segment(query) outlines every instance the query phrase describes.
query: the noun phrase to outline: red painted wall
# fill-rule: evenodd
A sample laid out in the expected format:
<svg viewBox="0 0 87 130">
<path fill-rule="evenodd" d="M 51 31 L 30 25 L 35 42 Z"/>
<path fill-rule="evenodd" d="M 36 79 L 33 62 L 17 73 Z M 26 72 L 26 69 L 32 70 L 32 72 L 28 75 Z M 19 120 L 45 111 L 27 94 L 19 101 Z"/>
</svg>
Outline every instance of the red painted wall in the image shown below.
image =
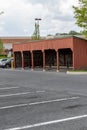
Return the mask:
<svg viewBox="0 0 87 130">
<path fill-rule="evenodd" d="M 44 40 L 40 41 L 30 42 L 22 44 L 15 44 L 13 45 L 13 49 L 14 53 L 16 51 L 25 51 L 30 50 L 31 51 L 36 50 L 40 50 L 44 51 L 42 50 L 52 49 L 59 50 L 57 49 L 67 48 L 71 48 L 73 51 L 73 38 L 58 38 L 58 39 Z"/>
<path fill-rule="evenodd" d="M 81 39 L 82 38 L 73 37 L 69 37 L 67 38 L 62 38 L 54 39 L 46 40 L 31 42 L 20 44 L 14 44 L 13 47 L 13 52 L 22 51 L 31 51 L 36 50 L 40 50 L 44 51 L 42 50 L 52 49 L 59 50 L 57 49 L 70 48 L 72 50 L 73 54 L 73 68 L 76 69 L 82 67 L 87 66 L 87 40 Z"/>
<path fill-rule="evenodd" d="M 76 38 L 73 39 L 74 46 L 72 47 L 74 47 L 73 50 L 73 65 L 75 69 L 80 68 L 87 66 L 87 40 Z"/>
</svg>

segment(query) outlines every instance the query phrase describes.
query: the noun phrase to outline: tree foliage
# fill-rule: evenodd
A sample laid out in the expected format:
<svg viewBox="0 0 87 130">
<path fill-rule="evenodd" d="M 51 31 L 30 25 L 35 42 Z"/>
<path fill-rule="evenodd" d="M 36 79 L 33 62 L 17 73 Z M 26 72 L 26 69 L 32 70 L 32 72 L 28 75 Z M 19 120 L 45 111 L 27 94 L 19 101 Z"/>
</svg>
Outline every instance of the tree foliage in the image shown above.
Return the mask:
<svg viewBox="0 0 87 130">
<path fill-rule="evenodd" d="M 76 23 L 79 27 L 83 28 L 83 32 L 87 38 L 87 0 L 78 0 L 78 6 L 76 7 L 77 6 L 73 6 L 74 12 L 74 16 L 76 19 Z"/>
<path fill-rule="evenodd" d="M 79 32 L 77 32 L 73 30 L 72 30 L 67 34 L 70 35 L 81 35 L 81 33 Z"/>
<path fill-rule="evenodd" d="M 73 30 L 72 30 L 67 33 L 56 33 L 55 36 L 57 36 L 60 35 L 58 36 L 63 35 L 81 35 L 81 32 L 77 32 Z"/>
</svg>

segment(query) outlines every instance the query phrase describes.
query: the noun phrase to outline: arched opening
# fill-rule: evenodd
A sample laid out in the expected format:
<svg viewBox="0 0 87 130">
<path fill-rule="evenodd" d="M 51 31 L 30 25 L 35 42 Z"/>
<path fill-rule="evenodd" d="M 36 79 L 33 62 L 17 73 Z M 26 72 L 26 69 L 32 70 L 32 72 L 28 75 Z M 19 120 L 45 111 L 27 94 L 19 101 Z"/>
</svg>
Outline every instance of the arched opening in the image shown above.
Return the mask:
<svg viewBox="0 0 87 130">
<path fill-rule="evenodd" d="M 43 66 L 43 54 L 41 50 L 36 50 L 38 51 L 33 51 L 34 57 L 34 68 L 42 68 Z"/>
<path fill-rule="evenodd" d="M 48 49 L 50 50 L 45 50 L 45 59 L 46 69 L 56 69 L 57 64 L 56 59 L 56 51 L 52 49 Z"/>
<path fill-rule="evenodd" d="M 65 49 L 61 49 L 57 50 L 59 51 L 59 66 L 60 70 L 62 68 L 67 68 L 68 69 L 72 67 L 73 65 L 73 57 L 72 50 L 69 48 Z"/>
<path fill-rule="evenodd" d="M 16 52 L 14 53 L 15 57 L 15 68 L 21 68 L 22 66 L 22 57 L 21 52 Z"/>
<path fill-rule="evenodd" d="M 23 51 L 24 64 L 24 68 L 31 68 L 31 55 L 30 51 Z"/>
</svg>

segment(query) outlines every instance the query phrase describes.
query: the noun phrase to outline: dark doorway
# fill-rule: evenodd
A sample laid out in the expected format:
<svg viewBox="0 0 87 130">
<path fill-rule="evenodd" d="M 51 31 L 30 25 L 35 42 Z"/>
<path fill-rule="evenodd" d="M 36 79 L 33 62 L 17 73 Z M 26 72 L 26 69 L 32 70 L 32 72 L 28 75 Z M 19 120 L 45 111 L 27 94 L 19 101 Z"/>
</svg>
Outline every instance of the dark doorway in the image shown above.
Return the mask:
<svg viewBox="0 0 87 130">
<path fill-rule="evenodd" d="M 65 49 L 61 49 L 57 50 L 59 51 L 59 65 L 60 67 L 64 67 L 68 68 L 73 66 L 73 59 L 72 50 L 69 48 Z"/>
<path fill-rule="evenodd" d="M 24 64 L 25 69 L 26 67 L 31 68 L 31 55 L 30 51 L 25 51 L 23 52 Z"/>
<path fill-rule="evenodd" d="M 46 62 L 45 60 L 46 64 L 46 68 L 51 69 L 55 69 L 57 65 L 56 60 L 56 51 L 52 49 L 48 49 L 50 50 L 45 50 L 45 58 Z"/>
<path fill-rule="evenodd" d="M 42 68 L 43 66 L 43 55 L 42 51 L 38 50 L 39 51 L 33 51 L 34 57 L 34 67 L 38 68 Z"/>
<path fill-rule="evenodd" d="M 22 57 L 21 52 L 16 52 L 14 53 L 15 57 L 15 68 L 19 68 L 22 67 Z"/>
</svg>

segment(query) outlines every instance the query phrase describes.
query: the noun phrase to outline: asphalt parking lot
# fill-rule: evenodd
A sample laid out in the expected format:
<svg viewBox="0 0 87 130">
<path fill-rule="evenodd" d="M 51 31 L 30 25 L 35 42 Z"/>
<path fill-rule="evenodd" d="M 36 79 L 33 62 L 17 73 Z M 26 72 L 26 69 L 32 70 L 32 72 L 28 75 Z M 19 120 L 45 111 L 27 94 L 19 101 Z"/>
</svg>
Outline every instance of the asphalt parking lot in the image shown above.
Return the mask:
<svg viewBox="0 0 87 130">
<path fill-rule="evenodd" d="M 87 75 L 67 75 L 66 73 L 60 72 L 62 73 L 52 72 L 31 71 L 27 70 L 7 70 L 1 69 L 0 72 L 0 130 L 87 130 Z"/>
</svg>

